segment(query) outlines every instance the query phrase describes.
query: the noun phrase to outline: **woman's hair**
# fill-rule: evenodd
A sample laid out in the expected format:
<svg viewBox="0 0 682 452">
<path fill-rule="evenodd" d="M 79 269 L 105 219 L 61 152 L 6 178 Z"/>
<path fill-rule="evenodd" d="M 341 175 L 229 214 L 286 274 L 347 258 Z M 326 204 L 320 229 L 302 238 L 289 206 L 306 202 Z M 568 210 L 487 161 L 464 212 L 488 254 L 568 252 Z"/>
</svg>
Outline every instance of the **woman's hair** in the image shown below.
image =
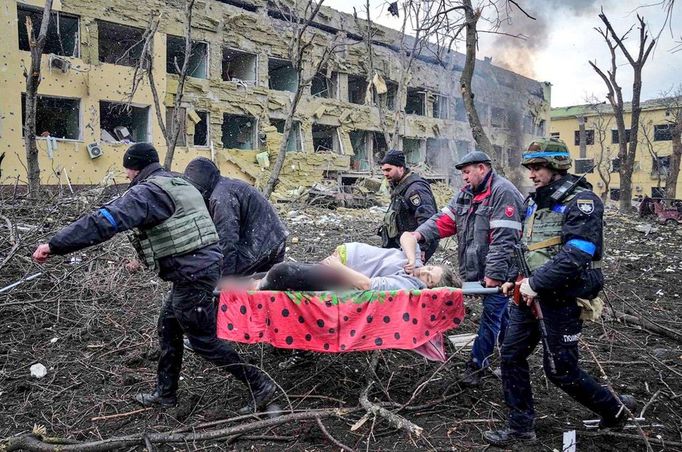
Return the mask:
<svg viewBox="0 0 682 452">
<path fill-rule="evenodd" d="M 462 281 L 460 277 L 456 274 L 447 266 L 443 265 L 438 265 L 442 270 L 442 276 L 440 281 L 436 285 L 436 287 L 447 287 L 462 288 Z"/>
</svg>

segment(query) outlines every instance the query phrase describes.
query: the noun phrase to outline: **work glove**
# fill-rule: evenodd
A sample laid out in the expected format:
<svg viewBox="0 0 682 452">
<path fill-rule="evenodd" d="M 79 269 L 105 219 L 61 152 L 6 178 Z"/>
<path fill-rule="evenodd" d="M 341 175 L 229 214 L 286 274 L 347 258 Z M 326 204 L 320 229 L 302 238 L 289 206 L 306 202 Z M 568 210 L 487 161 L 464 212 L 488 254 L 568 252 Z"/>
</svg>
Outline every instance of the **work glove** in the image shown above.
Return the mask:
<svg viewBox="0 0 682 452">
<path fill-rule="evenodd" d="M 531 287 L 528 278 L 524 278 L 521 282 L 520 289 L 521 294 L 525 297 L 531 298 L 535 298 L 538 294 Z"/>
</svg>

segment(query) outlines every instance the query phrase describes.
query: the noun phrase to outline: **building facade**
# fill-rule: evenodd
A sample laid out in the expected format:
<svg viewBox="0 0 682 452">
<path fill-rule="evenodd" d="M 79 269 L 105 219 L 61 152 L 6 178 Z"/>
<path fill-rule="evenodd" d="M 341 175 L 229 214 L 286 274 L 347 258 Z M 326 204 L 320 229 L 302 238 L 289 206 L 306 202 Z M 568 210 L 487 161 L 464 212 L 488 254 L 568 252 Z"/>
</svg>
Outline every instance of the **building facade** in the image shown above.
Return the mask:
<svg viewBox="0 0 682 452">
<path fill-rule="evenodd" d="M 596 192 L 606 199 L 618 200 L 620 195 L 619 160 L 618 156 L 619 140 L 616 122 L 611 105 L 607 103 L 595 105 L 583 105 L 551 109 L 551 136 L 562 139 L 568 146 L 574 161 L 574 171 L 577 175 L 586 173 L 586 178 L 593 186 Z M 664 197 L 665 181 L 669 170 L 673 144 L 672 139 L 672 130 L 676 115 L 676 110 L 680 108 L 680 99 L 672 98 L 662 98 L 642 102 L 641 107 L 637 152 L 632 177 L 632 195 Z M 631 106 L 626 102 L 624 119 L 626 127 L 626 140 L 630 140 Z M 580 135 L 581 121 L 584 127 L 584 144 L 581 150 Z M 678 184 L 676 198 L 682 198 L 682 184 Z"/>
<path fill-rule="evenodd" d="M 162 117 L 170 118 L 178 84 L 177 65 L 184 59 L 184 2 L 179 0 L 110 1 L 56 0 L 41 66 L 43 79 L 39 88 L 37 130 L 42 183 L 51 184 L 94 184 L 113 181 L 122 182 L 121 159 L 130 142 L 149 141 L 164 155 L 165 147 L 152 92 L 146 78 L 129 98 L 150 17 L 160 16 L 160 26 L 153 36 L 152 69 Z M 241 178 L 258 185 L 268 179 L 267 161 L 255 157 L 266 152 L 272 162 L 282 140 L 281 134 L 296 83 L 296 74 L 287 58 L 289 38 L 286 17 L 265 0 L 202 0 L 195 2 L 192 31 L 193 49 L 183 102 L 184 127 L 171 169 L 182 172 L 187 162 L 198 155 L 213 158 L 225 175 Z M 387 86 L 385 120 L 393 126 L 394 95 L 400 67 L 396 44 L 400 42 L 399 32 L 378 26 L 373 42 L 375 74 L 367 74 L 367 47 L 361 43 L 364 23 L 348 15 L 323 6 L 311 29 L 318 47 L 340 35 L 346 44 L 306 89 L 294 119 L 294 127 L 277 191 L 280 195 L 328 177 L 353 179 L 377 172 L 377 164 L 387 147 L 375 99 L 367 95 L 367 87 L 378 74 Z M 431 58 L 418 56 L 412 66 L 403 115 L 399 116 L 401 145 L 410 163 L 431 179 L 449 178 L 454 159 L 475 148 L 458 85 L 465 56 L 455 53 L 448 71 Z M 496 157 L 511 167 L 518 167 L 522 147 L 535 136 L 543 136 L 549 120 L 550 86 L 497 67 L 488 59 L 477 62 L 473 84 L 479 115 L 495 147 Z M 0 8 L 0 16 L 7 36 L 0 43 L 3 70 L 0 79 L 0 149 L 0 185 L 26 181 L 22 102 L 25 86 L 23 70 L 31 64 L 25 18 L 31 17 L 36 36 L 44 2 L 37 0 L 7 0 Z"/>
</svg>

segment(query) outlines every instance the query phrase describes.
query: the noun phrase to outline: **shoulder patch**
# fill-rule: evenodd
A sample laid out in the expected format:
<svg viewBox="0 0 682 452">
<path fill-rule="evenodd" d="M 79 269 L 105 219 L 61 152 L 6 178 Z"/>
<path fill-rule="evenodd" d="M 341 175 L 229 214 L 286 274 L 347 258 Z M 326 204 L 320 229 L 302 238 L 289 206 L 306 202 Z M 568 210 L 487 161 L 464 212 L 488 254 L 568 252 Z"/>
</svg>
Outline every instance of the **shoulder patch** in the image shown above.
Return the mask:
<svg viewBox="0 0 682 452">
<path fill-rule="evenodd" d="M 577 202 L 577 206 L 580 211 L 587 215 L 589 215 L 593 213 L 595 208 L 593 199 L 578 199 Z"/>
<path fill-rule="evenodd" d="M 420 195 L 417 193 L 410 195 L 409 199 L 413 206 L 420 206 L 422 202 Z"/>
<path fill-rule="evenodd" d="M 514 215 L 515 211 L 515 209 L 513 205 L 507 205 L 505 208 L 505 213 L 506 217 L 510 218 Z"/>
</svg>

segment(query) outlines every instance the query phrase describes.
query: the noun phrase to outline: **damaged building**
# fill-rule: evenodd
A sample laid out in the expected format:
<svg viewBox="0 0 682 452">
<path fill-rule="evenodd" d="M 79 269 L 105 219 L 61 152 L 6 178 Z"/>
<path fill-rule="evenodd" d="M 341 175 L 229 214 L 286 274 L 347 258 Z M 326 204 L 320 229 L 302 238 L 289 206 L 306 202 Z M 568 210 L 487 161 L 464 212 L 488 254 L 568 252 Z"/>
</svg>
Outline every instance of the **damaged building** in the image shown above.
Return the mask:
<svg viewBox="0 0 682 452">
<path fill-rule="evenodd" d="M 163 157 L 165 146 L 150 85 L 144 80 L 129 101 L 135 68 L 142 52 L 143 38 L 151 17 L 160 15 L 160 25 L 153 37 L 152 68 L 164 118 L 170 121 L 178 85 L 178 68 L 185 55 L 183 0 L 133 2 L 125 1 L 62 0 L 55 2 L 43 59 L 37 111 L 37 131 L 42 183 L 94 184 L 113 181 L 122 182 L 121 159 L 130 142 L 151 141 Z M 299 77 L 288 58 L 287 19 L 266 0 L 196 0 L 193 15 L 192 50 L 180 117 L 182 128 L 172 169 L 180 172 L 193 157 L 204 156 L 213 159 L 224 174 L 262 186 L 281 144 L 283 128 Z M 384 119 L 392 128 L 397 95 L 400 67 L 398 54 L 399 32 L 378 25 L 374 41 L 374 74 L 368 74 L 366 46 L 361 43 L 364 21 L 323 6 L 310 30 L 321 37 L 315 45 L 340 38 L 345 44 L 304 90 L 286 147 L 287 155 L 275 196 L 285 197 L 326 177 L 346 182 L 379 173 L 378 163 L 388 147 L 375 95 L 368 95 L 368 87 L 379 75 L 386 88 Z M 430 180 L 450 180 L 454 161 L 475 147 L 458 84 L 465 56 L 454 53 L 450 71 L 428 56 L 418 56 L 412 65 L 403 114 L 399 118 L 400 147 L 405 151 L 408 162 Z M 493 65 L 489 58 L 477 62 L 473 84 L 479 116 L 494 146 L 495 158 L 511 169 L 519 166 L 521 149 L 535 136 L 545 136 L 549 121 L 550 84 L 538 82 Z M 0 112 L 0 153 L 6 153 L 0 168 L 3 185 L 25 180 L 22 97 L 26 89 L 22 69 L 31 65 L 25 18 L 31 17 L 36 36 L 44 2 L 8 0 L 0 9 L 7 36 L 0 44 L 2 60 Z"/>
</svg>

